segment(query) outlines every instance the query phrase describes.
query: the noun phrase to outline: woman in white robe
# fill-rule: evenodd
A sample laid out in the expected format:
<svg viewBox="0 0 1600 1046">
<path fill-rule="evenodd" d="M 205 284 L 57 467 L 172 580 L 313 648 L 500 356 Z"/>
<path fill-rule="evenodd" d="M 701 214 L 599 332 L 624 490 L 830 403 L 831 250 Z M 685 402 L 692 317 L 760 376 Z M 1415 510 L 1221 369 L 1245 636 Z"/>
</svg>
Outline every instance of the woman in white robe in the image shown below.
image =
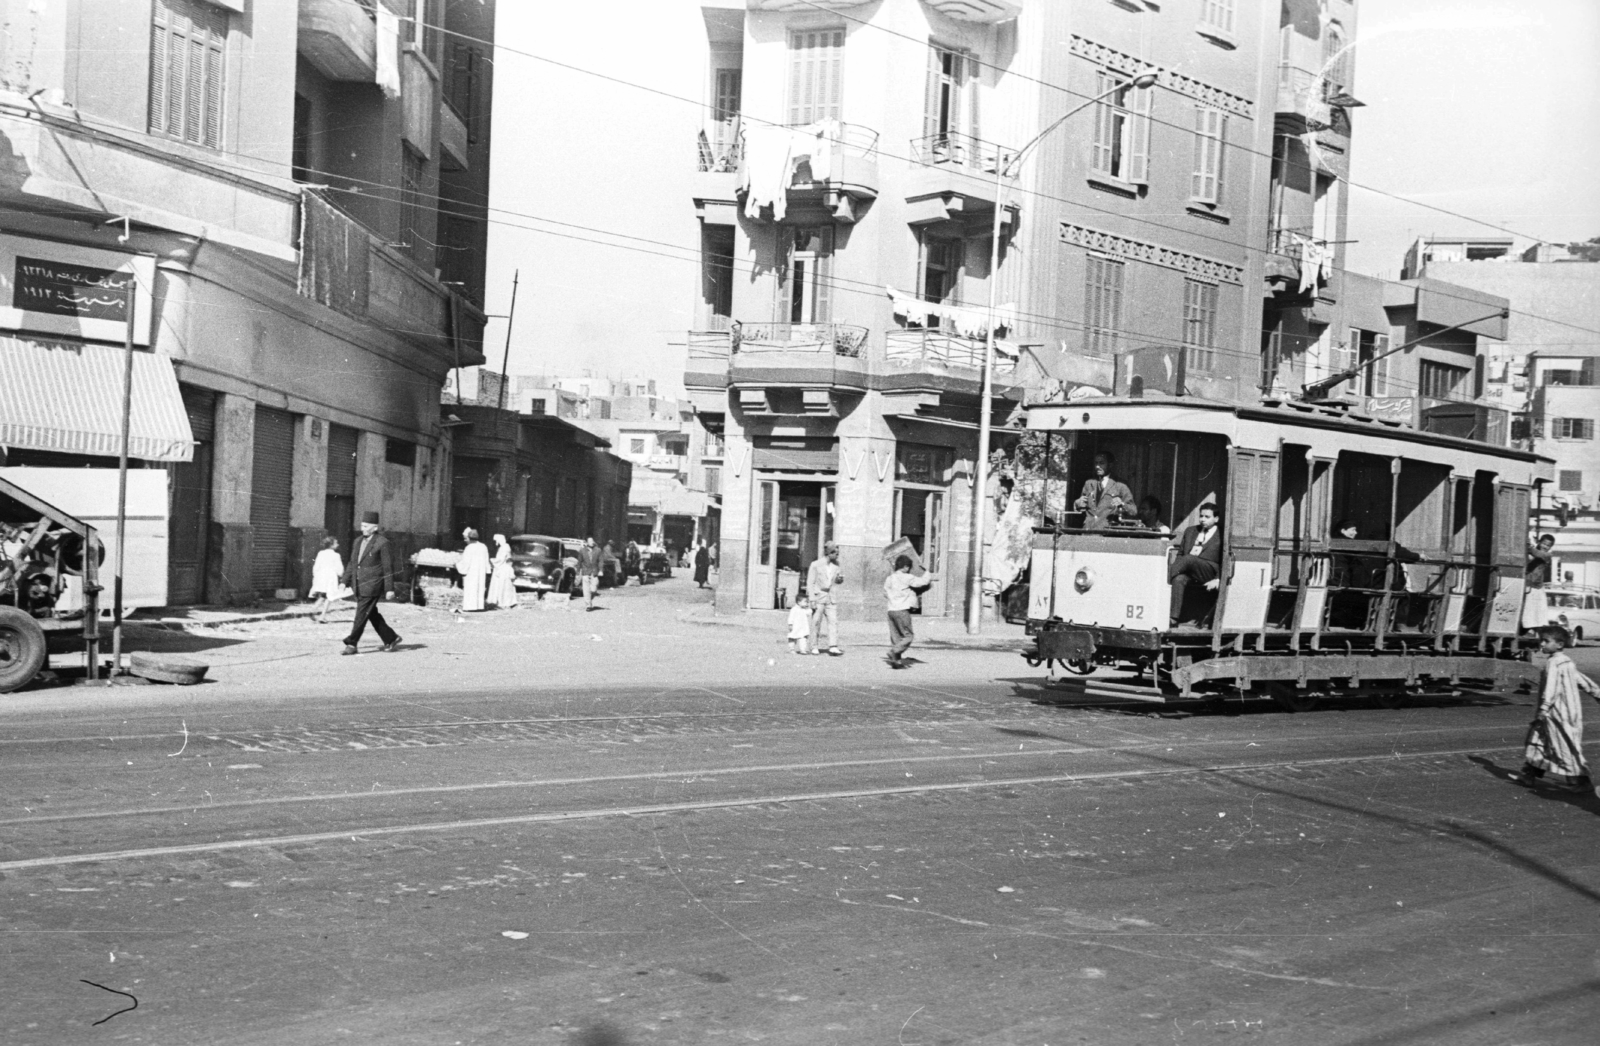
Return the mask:
<svg viewBox="0 0 1600 1046">
<path fill-rule="evenodd" d="M 491 563 L 487 548 L 478 538 L 477 531 L 469 527 L 462 533 L 466 543 L 455 568 L 462 576 L 463 597 L 461 610 L 469 612 L 486 610 L 485 598 L 487 579 L 491 569 Z"/>
<path fill-rule="evenodd" d="M 487 602 L 501 608 L 512 608 L 518 605 L 518 597 L 510 560 L 511 550 L 504 534 L 495 534 L 493 538 L 496 548 L 493 559 Z"/>
</svg>

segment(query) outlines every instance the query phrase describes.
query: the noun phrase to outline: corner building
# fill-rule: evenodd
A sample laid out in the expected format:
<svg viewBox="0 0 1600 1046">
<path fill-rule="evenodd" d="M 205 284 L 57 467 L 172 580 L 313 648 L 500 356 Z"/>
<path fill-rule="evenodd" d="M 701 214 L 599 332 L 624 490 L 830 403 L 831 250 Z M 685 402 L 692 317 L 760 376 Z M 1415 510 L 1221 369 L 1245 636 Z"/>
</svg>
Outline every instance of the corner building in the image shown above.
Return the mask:
<svg viewBox="0 0 1600 1046">
<path fill-rule="evenodd" d="M 0 362 L 8 379 L 0 397 L 5 465 L 116 469 L 117 442 L 73 430 L 74 402 L 94 403 L 102 416 L 82 424 L 115 429 L 127 304 L 76 293 L 87 287 L 136 288 L 134 424 L 158 426 L 133 443 L 134 468 L 166 468 L 166 603 L 246 603 L 287 590 L 304 593 L 322 537 L 336 535 L 347 551 L 360 512 L 377 510 L 402 556 L 434 540 L 448 511 L 450 453 L 438 412 L 439 391 L 451 367 L 480 364 L 487 203 L 493 0 L 98 0 L 92 4 L 0 0 L 8 75 L 0 88 L 0 134 L 6 158 L 0 184 Z M 27 410 L 42 403 L 53 424 L 25 425 Z M 61 293 L 47 306 L 28 307 L 28 292 Z"/>
<path fill-rule="evenodd" d="M 1279 110 L 1322 103 L 1323 82 L 1282 91 L 1284 46 L 1342 20 L 1353 35 L 1353 5 L 1335 0 L 1297 14 L 1294 3 L 1229 0 L 984 0 L 748 0 L 705 6 L 705 123 L 697 137 L 694 207 L 700 221 L 702 262 L 684 380 L 703 424 L 725 444 L 718 614 L 782 605 L 825 540 L 839 541 L 846 584 L 840 614 L 868 618 L 881 614 L 884 545 L 906 536 L 941 579 L 923 598 L 924 615 L 962 615 L 967 594 L 986 308 L 991 295 L 1007 317 L 996 358 L 994 420 L 1004 426 L 1017 399 L 1065 395 L 1082 386 L 1257 403 L 1263 394 L 1264 313 L 1275 206 Z M 1343 198 L 1323 196 L 1326 230 L 1343 227 Z M 1308 250 L 1285 235 L 1285 263 L 1298 266 Z M 1305 345 L 1273 349 L 1305 372 Z M 1001 230 L 998 272 L 989 271 L 996 209 Z M 804 129 L 779 156 L 780 128 Z M 1313 293 L 1280 308 L 1310 311 Z M 1153 71 L 1157 83 L 1140 89 L 1133 80 Z M 1337 283 L 1333 255 L 1322 283 Z M 1034 149 L 1018 151 L 1059 120 Z"/>
</svg>

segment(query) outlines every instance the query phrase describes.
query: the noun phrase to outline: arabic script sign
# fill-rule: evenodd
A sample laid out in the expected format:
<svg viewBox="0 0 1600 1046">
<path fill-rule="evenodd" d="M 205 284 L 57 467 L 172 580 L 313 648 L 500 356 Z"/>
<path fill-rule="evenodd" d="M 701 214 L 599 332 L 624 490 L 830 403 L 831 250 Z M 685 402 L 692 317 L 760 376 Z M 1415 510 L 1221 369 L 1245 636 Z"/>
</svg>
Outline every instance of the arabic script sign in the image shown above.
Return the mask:
<svg viewBox="0 0 1600 1046">
<path fill-rule="evenodd" d="M 134 281 L 133 273 L 83 265 L 63 263 L 20 256 L 16 256 L 12 306 L 29 312 L 125 322 L 127 304 Z"/>
</svg>

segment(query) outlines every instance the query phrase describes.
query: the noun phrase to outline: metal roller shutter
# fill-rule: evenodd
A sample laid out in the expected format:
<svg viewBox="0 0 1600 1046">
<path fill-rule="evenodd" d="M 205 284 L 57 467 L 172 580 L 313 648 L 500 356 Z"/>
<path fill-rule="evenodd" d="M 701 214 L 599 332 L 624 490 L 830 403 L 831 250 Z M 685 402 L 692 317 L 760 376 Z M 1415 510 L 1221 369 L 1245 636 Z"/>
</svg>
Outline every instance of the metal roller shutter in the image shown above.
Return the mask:
<svg viewBox="0 0 1600 1046">
<path fill-rule="evenodd" d="M 250 519 L 253 533 L 252 586 L 256 591 L 266 593 L 286 586 L 288 535 L 292 491 L 294 415 L 259 405 L 256 409 Z"/>
<path fill-rule="evenodd" d="M 355 529 L 356 460 L 358 441 L 358 430 L 346 426 L 330 425 L 329 434 L 325 520 L 324 525 L 327 535 L 338 539 L 346 556 L 352 543 Z"/>
</svg>

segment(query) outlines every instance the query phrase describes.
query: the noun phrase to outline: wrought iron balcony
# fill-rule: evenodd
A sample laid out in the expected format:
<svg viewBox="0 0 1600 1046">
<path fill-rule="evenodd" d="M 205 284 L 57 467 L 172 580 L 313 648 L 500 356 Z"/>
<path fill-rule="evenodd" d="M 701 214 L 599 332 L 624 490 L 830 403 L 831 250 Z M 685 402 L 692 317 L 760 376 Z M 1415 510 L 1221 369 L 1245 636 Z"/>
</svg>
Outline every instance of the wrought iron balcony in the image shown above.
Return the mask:
<svg viewBox="0 0 1600 1046">
<path fill-rule="evenodd" d="M 744 354 L 766 352 L 814 352 L 854 358 L 861 357 L 869 332 L 865 327 L 839 323 L 775 323 L 735 323 L 729 333 L 731 352 Z"/>
<path fill-rule="evenodd" d="M 738 122 L 720 123 L 698 132 L 697 149 L 697 170 L 702 173 L 736 173 L 743 161 L 743 144 Z"/>
<path fill-rule="evenodd" d="M 986 346 L 983 339 L 967 337 L 935 328 L 910 328 L 885 332 L 885 359 L 893 366 L 909 369 L 919 369 L 931 366 L 942 368 L 953 366 L 981 370 Z M 993 373 L 1012 373 L 1015 361 L 996 353 L 993 363 Z"/>
<path fill-rule="evenodd" d="M 953 133 L 939 133 L 911 139 L 911 156 L 916 161 L 925 165 L 952 164 L 991 176 L 1007 168 L 1016 154 L 1014 149 L 965 134 Z M 1012 171 L 1008 176 L 1014 179 L 1016 174 Z"/>
</svg>

